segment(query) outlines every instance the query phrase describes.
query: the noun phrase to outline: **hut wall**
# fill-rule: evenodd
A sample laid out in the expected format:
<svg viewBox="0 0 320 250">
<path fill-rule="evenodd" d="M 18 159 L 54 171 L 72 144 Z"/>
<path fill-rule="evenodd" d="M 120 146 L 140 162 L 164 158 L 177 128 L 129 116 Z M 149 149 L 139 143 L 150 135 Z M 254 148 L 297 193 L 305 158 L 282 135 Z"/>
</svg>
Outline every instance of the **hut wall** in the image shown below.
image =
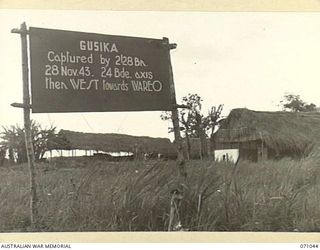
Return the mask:
<svg viewBox="0 0 320 250">
<path fill-rule="evenodd" d="M 254 141 L 250 141 L 242 142 L 240 145 L 239 153 L 241 158 L 244 159 L 255 161 L 255 162 L 264 160 L 268 159 L 268 149 L 264 142 L 260 140 L 256 140 Z"/>
<path fill-rule="evenodd" d="M 265 142 L 261 142 L 259 146 L 259 143 L 257 143 L 258 155 L 258 161 L 267 160 L 268 158 L 268 149 L 264 143 Z"/>
<path fill-rule="evenodd" d="M 257 147 L 253 147 L 248 145 L 248 143 L 241 143 L 239 150 L 239 155 L 240 159 L 246 160 L 250 160 L 255 162 L 258 161 L 258 151 Z"/>
<path fill-rule="evenodd" d="M 238 149 L 239 151 L 239 155 L 241 159 L 249 160 L 257 162 L 257 161 L 264 160 L 268 158 L 268 149 L 264 143 L 260 140 L 255 140 L 253 141 L 232 142 L 219 142 L 215 144 L 216 148 L 216 150 L 227 149 Z"/>
</svg>

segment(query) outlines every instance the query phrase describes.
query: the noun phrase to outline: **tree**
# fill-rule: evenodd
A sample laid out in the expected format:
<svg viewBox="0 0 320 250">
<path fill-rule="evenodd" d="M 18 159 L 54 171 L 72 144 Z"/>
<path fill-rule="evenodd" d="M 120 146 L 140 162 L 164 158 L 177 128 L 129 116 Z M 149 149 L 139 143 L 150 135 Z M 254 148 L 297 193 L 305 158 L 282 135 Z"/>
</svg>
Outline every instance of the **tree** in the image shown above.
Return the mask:
<svg viewBox="0 0 320 250">
<path fill-rule="evenodd" d="M 16 163 L 14 162 L 20 163 L 24 162 L 24 159 L 26 159 L 27 155 L 25 154 L 26 150 L 24 150 L 25 146 L 24 137 L 24 133 L 23 131 L 18 125 L 14 126 L 13 125 L 9 127 L 3 127 L 3 131 L 1 134 L 1 139 L 3 140 L 1 143 L 3 148 L 8 151 L 9 161 L 10 164 Z"/>
<path fill-rule="evenodd" d="M 204 158 L 208 156 L 207 132 L 210 132 L 210 135 L 214 133 L 217 124 L 220 117 L 223 105 L 219 105 L 218 108 L 214 107 L 211 108 L 208 113 L 208 116 L 204 116 L 201 112 L 202 108 L 202 98 L 197 94 L 189 94 L 182 98 L 182 104 L 188 106 L 188 109 L 180 109 L 179 114 L 180 130 L 184 133 L 183 137 L 185 138 L 186 144 L 186 153 L 188 160 L 190 157 L 190 138 L 199 138 L 200 142 L 200 158 Z M 161 115 L 161 120 L 171 120 L 171 112 L 166 112 Z M 172 132 L 172 128 L 169 126 L 169 132 Z"/>
<path fill-rule="evenodd" d="M 187 147 L 188 155 L 190 155 L 190 142 L 189 138 L 199 138 L 200 140 L 200 158 L 206 157 L 207 155 L 208 149 L 207 151 L 206 135 L 205 131 L 206 131 L 204 124 L 204 116 L 201 114 L 202 104 L 203 99 L 197 94 L 191 94 L 189 93 L 188 95 L 182 98 L 182 104 L 189 106 L 189 108 L 186 112 L 188 117 L 187 122 L 188 127 L 186 127 L 186 143 Z"/>
<path fill-rule="evenodd" d="M 201 104 L 202 100 L 200 96 L 196 94 L 188 94 L 188 95 L 182 98 L 182 105 L 186 105 L 186 106 L 190 107 L 188 108 L 179 109 L 179 118 L 180 130 L 184 133 L 183 137 L 185 138 L 186 146 L 186 155 L 187 159 L 190 159 L 190 137 L 198 138 L 199 136 L 199 128 L 198 124 L 196 120 L 196 114 L 199 114 L 201 109 Z M 162 120 L 172 120 L 171 112 L 163 112 L 160 116 Z M 173 128 L 169 126 L 169 133 L 173 132 Z"/>
<path fill-rule="evenodd" d="M 309 103 L 309 104 L 303 101 L 300 97 L 300 95 L 289 94 L 285 94 L 287 95 L 284 95 L 284 100 L 280 101 L 280 105 L 281 104 L 284 111 L 299 112 L 311 112 L 316 111 L 316 105 L 312 103 Z"/>
<path fill-rule="evenodd" d="M 24 128 L 22 128 L 18 125 L 14 125 L 16 126 L 3 127 L 3 131 L 1 135 L 2 142 L 0 143 L 4 149 L 8 151 L 10 163 L 22 163 L 27 161 L 27 155 L 25 143 L 25 137 Z M 35 158 L 37 160 L 43 159 L 45 153 L 48 149 L 48 143 L 56 136 L 55 132 L 56 128 L 52 126 L 48 128 L 42 128 L 40 124 L 32 120 L 31 125 L 31 132 Z"/>
<path fill-rule="evenodd" d="M 192 118 L 190 112 L 184 109 L 183 108 L 180 112 L 180 122 L 182 125 L 180 129 L 181 130 L 184 132 L 184 136 L 186 140 L 186 150 L 187 158 L 189 161 L 190 157 L 190 147 L 191 149 L 190 142 L 190 135 L 192 131 L 191 128 L 191 124 Z"/>
<path fill-rule="evenodd" d="M 0 147 L 0 166 L 3 166 L 4 164 L 6 154 L 6 150 L 5 147 L 1 146 Z"/>
<path fill-rule="evenodd" d="M 190 118 L 191 118 L 188 112 L 185 111 L 185 109 L 181 109 L 180 111 L 179 109 L 179 118 L 180 132 L 181 130 L 184 134 L 182 137 L 186 138 L 186 155 L 187 159 L 190 159 L 190 143 L 189 139 L 190 129 Z M 167 111 L 164 111 L 160 116 L 161 119 L 165 121 L 172 120 L 172 116 L 171 112 Z M 173 127 L 169 126 L 168 128 L 168 132 L 170 133 L 173 132 Z"/>
<path fill-rule="evenodd" d="M 208 110 L 207 122 L 206 120 L 207 125 L 206 128 L 210 135 L 210 151 L 212 155 L 213 160 L 215 160 L 215 145 L 214 134 L 217 126 L 219 126 L 221 119 L 221 114 L 223 109 L 223 105 L 221 103 L 218 107 L 214 106 L 213 105 L 209 111 Z"/>
</svg>

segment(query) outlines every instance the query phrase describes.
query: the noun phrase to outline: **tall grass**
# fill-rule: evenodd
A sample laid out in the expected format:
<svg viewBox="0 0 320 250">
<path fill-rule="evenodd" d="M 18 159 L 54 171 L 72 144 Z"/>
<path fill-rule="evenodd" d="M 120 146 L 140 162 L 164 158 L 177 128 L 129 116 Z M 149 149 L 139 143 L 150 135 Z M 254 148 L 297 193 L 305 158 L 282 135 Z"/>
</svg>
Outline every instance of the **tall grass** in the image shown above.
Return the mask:
<svg viewBox="0 0 320 250">
<path fill-rule="evenodd" d="M 258 163 L 240 162 L 235 168 L 232 164 L 195 160 L 187 163 L 188 176 L 185 180 L 177 178 L 178 174 L 174 161 L 139 161 L 115 162 L 66 160 L 37 165 L 37 188 L 39 199 L 39 231 L 167 231 L 169 222 L 170 202 L 173 190 L 178 189 L 183 195 L 178 207 L 178 219 L 181 223 L 180 230 L 199 231 L 320 231 L 319 191 L 320 155 L 314 154 L 308 158 L 300 161 L 285 159 L 278 161 L 267 161 Z M 28 173 L 26 164 L 0 168 L 0 232 L 28 231 L 30 226 L 29 213 Z"/>
</svg>

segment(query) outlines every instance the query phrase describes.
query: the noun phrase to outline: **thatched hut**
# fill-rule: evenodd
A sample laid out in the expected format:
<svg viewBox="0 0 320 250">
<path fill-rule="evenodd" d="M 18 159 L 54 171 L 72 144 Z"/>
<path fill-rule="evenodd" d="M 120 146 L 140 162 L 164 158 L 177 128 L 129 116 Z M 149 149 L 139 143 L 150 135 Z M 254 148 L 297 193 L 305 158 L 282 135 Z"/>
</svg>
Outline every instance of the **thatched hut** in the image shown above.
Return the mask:
<svg viewBox="0 0 320 250">
<path fill-rule="evenodd" d="M 303 157 L 309 154 L 314 146 L 320 142 L 320 113 L 316 112 L 305 113 L 303 112 L 266 112 L 254 111 L 246 109 L 235 109 L 230 112 L 228 117 L 222 122 L 219 130 L 215 133 L 214 140 L 216 149 L 239 149 L 239 154 L 242 159 L 250 159 L 256 161 L 269 158 L 294 157 L 292 158 Z"/>
<path fill-rule="evenodd" d="M 148 153 L 153 153 L 167 155 L 175 154 L 175 148 L 168 138 L 155 138 L 144 136 L 135 136 L 123 134 L 117 134 L 111 133 L 107 134 L 99 133 L 87 133 L 64 130 L 60 130 L 56 139 L 50 143 L 50 150 L 91 150 L 107 152 L 128 152 L 135 153 L 139 152 Z"/>
</svg>

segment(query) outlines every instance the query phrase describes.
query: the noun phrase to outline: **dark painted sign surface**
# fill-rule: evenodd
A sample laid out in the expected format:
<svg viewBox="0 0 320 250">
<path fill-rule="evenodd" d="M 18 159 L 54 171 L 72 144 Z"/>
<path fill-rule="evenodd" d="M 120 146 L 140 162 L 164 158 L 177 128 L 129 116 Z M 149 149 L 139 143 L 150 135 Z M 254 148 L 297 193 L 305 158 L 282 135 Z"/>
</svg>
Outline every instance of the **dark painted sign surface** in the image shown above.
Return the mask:
<svg viewBox="0 0 320 250">
<path fill-rule="evenodd" d="M 30 51 L 31 73 L 32 108 L 33 113 L 50 112 L 87 112 L 120 111 L 165 110 L 171 110 L 169 66 L 168 47 L 159 39 L 153 39 L 119 36 L 46 29 L 30 27 Z"/>
</svg>

